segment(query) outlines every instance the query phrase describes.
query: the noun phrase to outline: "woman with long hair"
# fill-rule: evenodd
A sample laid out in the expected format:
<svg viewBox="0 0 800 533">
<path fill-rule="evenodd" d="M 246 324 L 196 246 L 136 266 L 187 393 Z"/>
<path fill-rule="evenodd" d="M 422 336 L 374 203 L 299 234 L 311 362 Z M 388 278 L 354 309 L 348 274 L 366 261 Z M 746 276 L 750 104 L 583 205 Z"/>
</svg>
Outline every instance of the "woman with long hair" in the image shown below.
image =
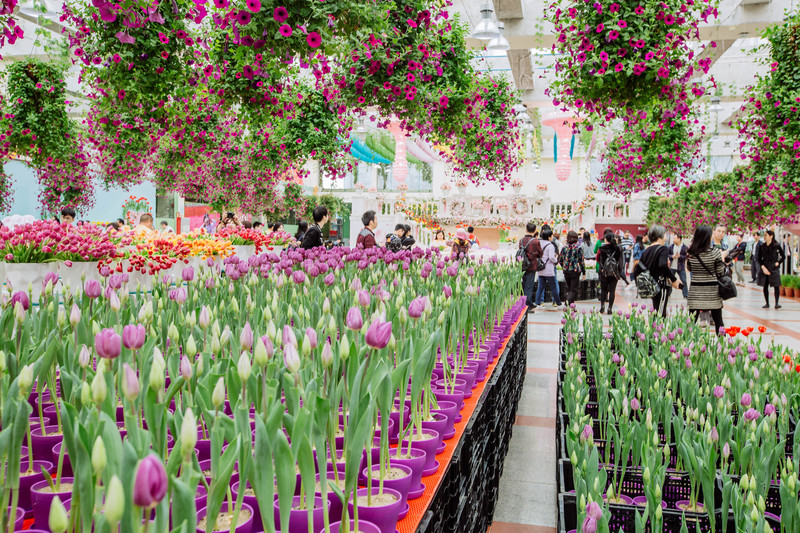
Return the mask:
<svg viewBox="0 0 800 533">
<path fill-rule="evenodd" d="M 725 265 L 720 250 L 712 246 L 711 241 L 713 230 L 709 225 L 701 225 L 696 228 L 687 257 L 687 268 L 692 276 L 692 282 L 688 292 L 688 305 L 690 312 L 696 321 L 701 311 L 710 311 L 714 324 L 715 330 L 718 334 L 724 326 L 722 315 L 723 301 L 720 296 L 718 278 L 725 273 Z"/>
<path fill-rule="evenodd" d="M 297 246 L 300 246 L 306 233 L 308 230 L 308 221 L 298 221 L 298 230 L 294 237 L 297 242 Z"/>
<path fill-rule="evenodd" d="M 768 229 L 765 233 L 765 242 L 760 245 L 758 249 L 758 259 L 761 270 L 758 277 L 759 285 L 763 285 L 763 291 L 766 304 L 762 307 L 767 310 L 770 306 L 769 301 L 769 287 L 773 287 L 775 300 L 775 309 L 780 309 L 779 298 L 781 264 L 785 261 L 785 254 L 782 247 L 775 239 L 775 232 Z"/>
</svg>

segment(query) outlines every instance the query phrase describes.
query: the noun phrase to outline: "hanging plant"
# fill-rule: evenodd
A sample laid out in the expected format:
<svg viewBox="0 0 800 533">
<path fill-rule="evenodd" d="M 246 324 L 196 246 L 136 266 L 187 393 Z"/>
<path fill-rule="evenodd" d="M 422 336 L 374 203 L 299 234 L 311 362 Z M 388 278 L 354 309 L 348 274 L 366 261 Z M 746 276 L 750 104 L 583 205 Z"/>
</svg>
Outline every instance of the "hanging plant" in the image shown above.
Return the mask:
<svg viewBox="0 0 800 533">
<path fill-rule="evenodd" d="M 33 58 L 8 64 L 5 69 L 8 108 L 4 120 L 8 123 L 4 125 L 10 132 L 5 138 L 9 150 L 29 158 L 33 166 L 40 167 L 56 158 L 67 156 L 76 150 L 76 124 L 68 116 L 68 103 L 65 97 L 64 67 L 53 63 L 47 63 Z"/>
<path fill-rule="evenodd" d="M 14 201 L 13 195 L 14 191 L 13 188 L 14 180 L 0 168 L 0 213 L 9 213 L 13 205 Z"/>
<path fill-rule="evenodd" d="M 707 73 L 711 62 L 710 58 L 697 59 L 703 50 L 691 50 L 688 43 L 697 37 L 699 23 L 716 17 L 718 0 L 699 0 L 693 3 L 682 0 L 666 0 L 658 2 L 575 2 L 571 0 L 555 0 L 546 11 L 546 18 L 554 24 L 558 36 L 552 50 L 558 57 L 555 67 L 556 76 L 546 92 L 554 98 L 554 103 L 596 114 L 603 120 L 624 116 L 660 101 L 678 102 L 686 100 L 688 93 L 696 98 L 702 96 L 704 88 L 690 80 L 701 73 Z"/>
</svg>

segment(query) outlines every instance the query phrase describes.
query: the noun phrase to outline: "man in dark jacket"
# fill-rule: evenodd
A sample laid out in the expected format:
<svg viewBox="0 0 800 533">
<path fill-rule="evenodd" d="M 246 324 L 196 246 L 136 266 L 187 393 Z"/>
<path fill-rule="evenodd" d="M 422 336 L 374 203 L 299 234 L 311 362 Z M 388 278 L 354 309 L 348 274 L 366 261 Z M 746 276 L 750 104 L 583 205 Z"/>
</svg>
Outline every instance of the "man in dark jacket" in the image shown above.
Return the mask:
<svg viewBox="0 0 800 533">
<path fill-rule="evenodd" d="M 304 249 L 311 249 L 317 247 L 323 246 L 322 233 L 321 227 L 327 223 L 329 218 L 327 208 L 323 205 L 318 205 L 313 211 L 314 224 L 309 228 L 304 237 L 301 246 Z"/>
<path fill-rule="evenodd" d="M 375 238 L 374 229 L 377 227 L 376 214 L 374 210 L 367 210 L 362 216 L 362 222 L 364 226 L 357 238 L 356 244 L 356 248 L 370 249 L 377 246 Z"/>
<path fill-rule="evenodd" d="M 534 286 L 537 267 L 538 259 L 542 257 L 542 248 L 538 239 L 534 237 L 537 228 L 536 224 L 529 222 L 526 226 L 526 234 L 520 241 L 519 248 L 524 249 L 525 253 L 530 265 L 528 269 L 523 274 L 522 280 L 524 293 L 529 312 L 532 312 L 536 306 L 534 302 Z"/>
</svg>

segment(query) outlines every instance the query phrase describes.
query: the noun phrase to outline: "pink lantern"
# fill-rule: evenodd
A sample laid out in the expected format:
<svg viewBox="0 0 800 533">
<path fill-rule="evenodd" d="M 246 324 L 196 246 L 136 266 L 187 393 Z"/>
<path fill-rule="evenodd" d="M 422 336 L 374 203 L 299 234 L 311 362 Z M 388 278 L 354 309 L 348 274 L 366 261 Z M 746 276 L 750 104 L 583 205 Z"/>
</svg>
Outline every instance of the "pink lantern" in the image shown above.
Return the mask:
<svg viewBox="0 0 800 533">
<path fill-rule="evenodd" d="M 406 135 L 401 129 L 398 121 L 392 121 L 388 129 L 393 135 L 396 141 L 395 156 L 393 167 L 393 176 L 396 181 L 401 183 L 405 182 L 408 175 L 408 166 L 406 154 L 407 153 L 406 144 Z"/>
<path fill-rule="evenodd" d="M 553 128 L 556 132 L 557 151 L 556 172 L 557 179 L 561 181 L 565 181 L 569 179 L 572 167 L 570 150 L 574 124 L 581 121 L 583 119 L 561 113 L 555 113 L 542 120 L 542 124 Z"/>
</svg>

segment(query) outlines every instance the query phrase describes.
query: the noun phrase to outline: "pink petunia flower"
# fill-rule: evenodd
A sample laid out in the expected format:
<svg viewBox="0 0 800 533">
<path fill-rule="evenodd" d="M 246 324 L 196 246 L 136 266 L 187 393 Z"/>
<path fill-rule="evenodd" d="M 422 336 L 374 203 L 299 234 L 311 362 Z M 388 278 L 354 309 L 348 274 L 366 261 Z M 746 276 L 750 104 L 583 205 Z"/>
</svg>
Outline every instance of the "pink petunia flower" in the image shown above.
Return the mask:
<svg viewBox="0 0 800 533">
<path fill-rule="evenodd" d="M 321 44 L 321 36 L 316 32 L 310 32 L 307 36 L 307 41 L 308 45 L 312 48 L 318 48 Z"/>
<path fill-rule="evenodd" d="M 289 14 L 286 8 L 282 6 L 279 6 L 274 9 L 273 14 L 274 19 L 279 23 L 282 23 L 288 19 Z"/>
<path fill-rule="evenodd" d="M 292 35 L 293 31 L 290 25 L 286 24 L 283 24 L 279 29 L 279 33 L 284 37 L 289 37 Z"/>
<path fill-rule="evenodd" d="M 259 12 L 261 8 L 261 4 L 260 0 L 247 0 L 246 4 L 248 9 L 254 13 L 255 13 Z"/>
</svg>

